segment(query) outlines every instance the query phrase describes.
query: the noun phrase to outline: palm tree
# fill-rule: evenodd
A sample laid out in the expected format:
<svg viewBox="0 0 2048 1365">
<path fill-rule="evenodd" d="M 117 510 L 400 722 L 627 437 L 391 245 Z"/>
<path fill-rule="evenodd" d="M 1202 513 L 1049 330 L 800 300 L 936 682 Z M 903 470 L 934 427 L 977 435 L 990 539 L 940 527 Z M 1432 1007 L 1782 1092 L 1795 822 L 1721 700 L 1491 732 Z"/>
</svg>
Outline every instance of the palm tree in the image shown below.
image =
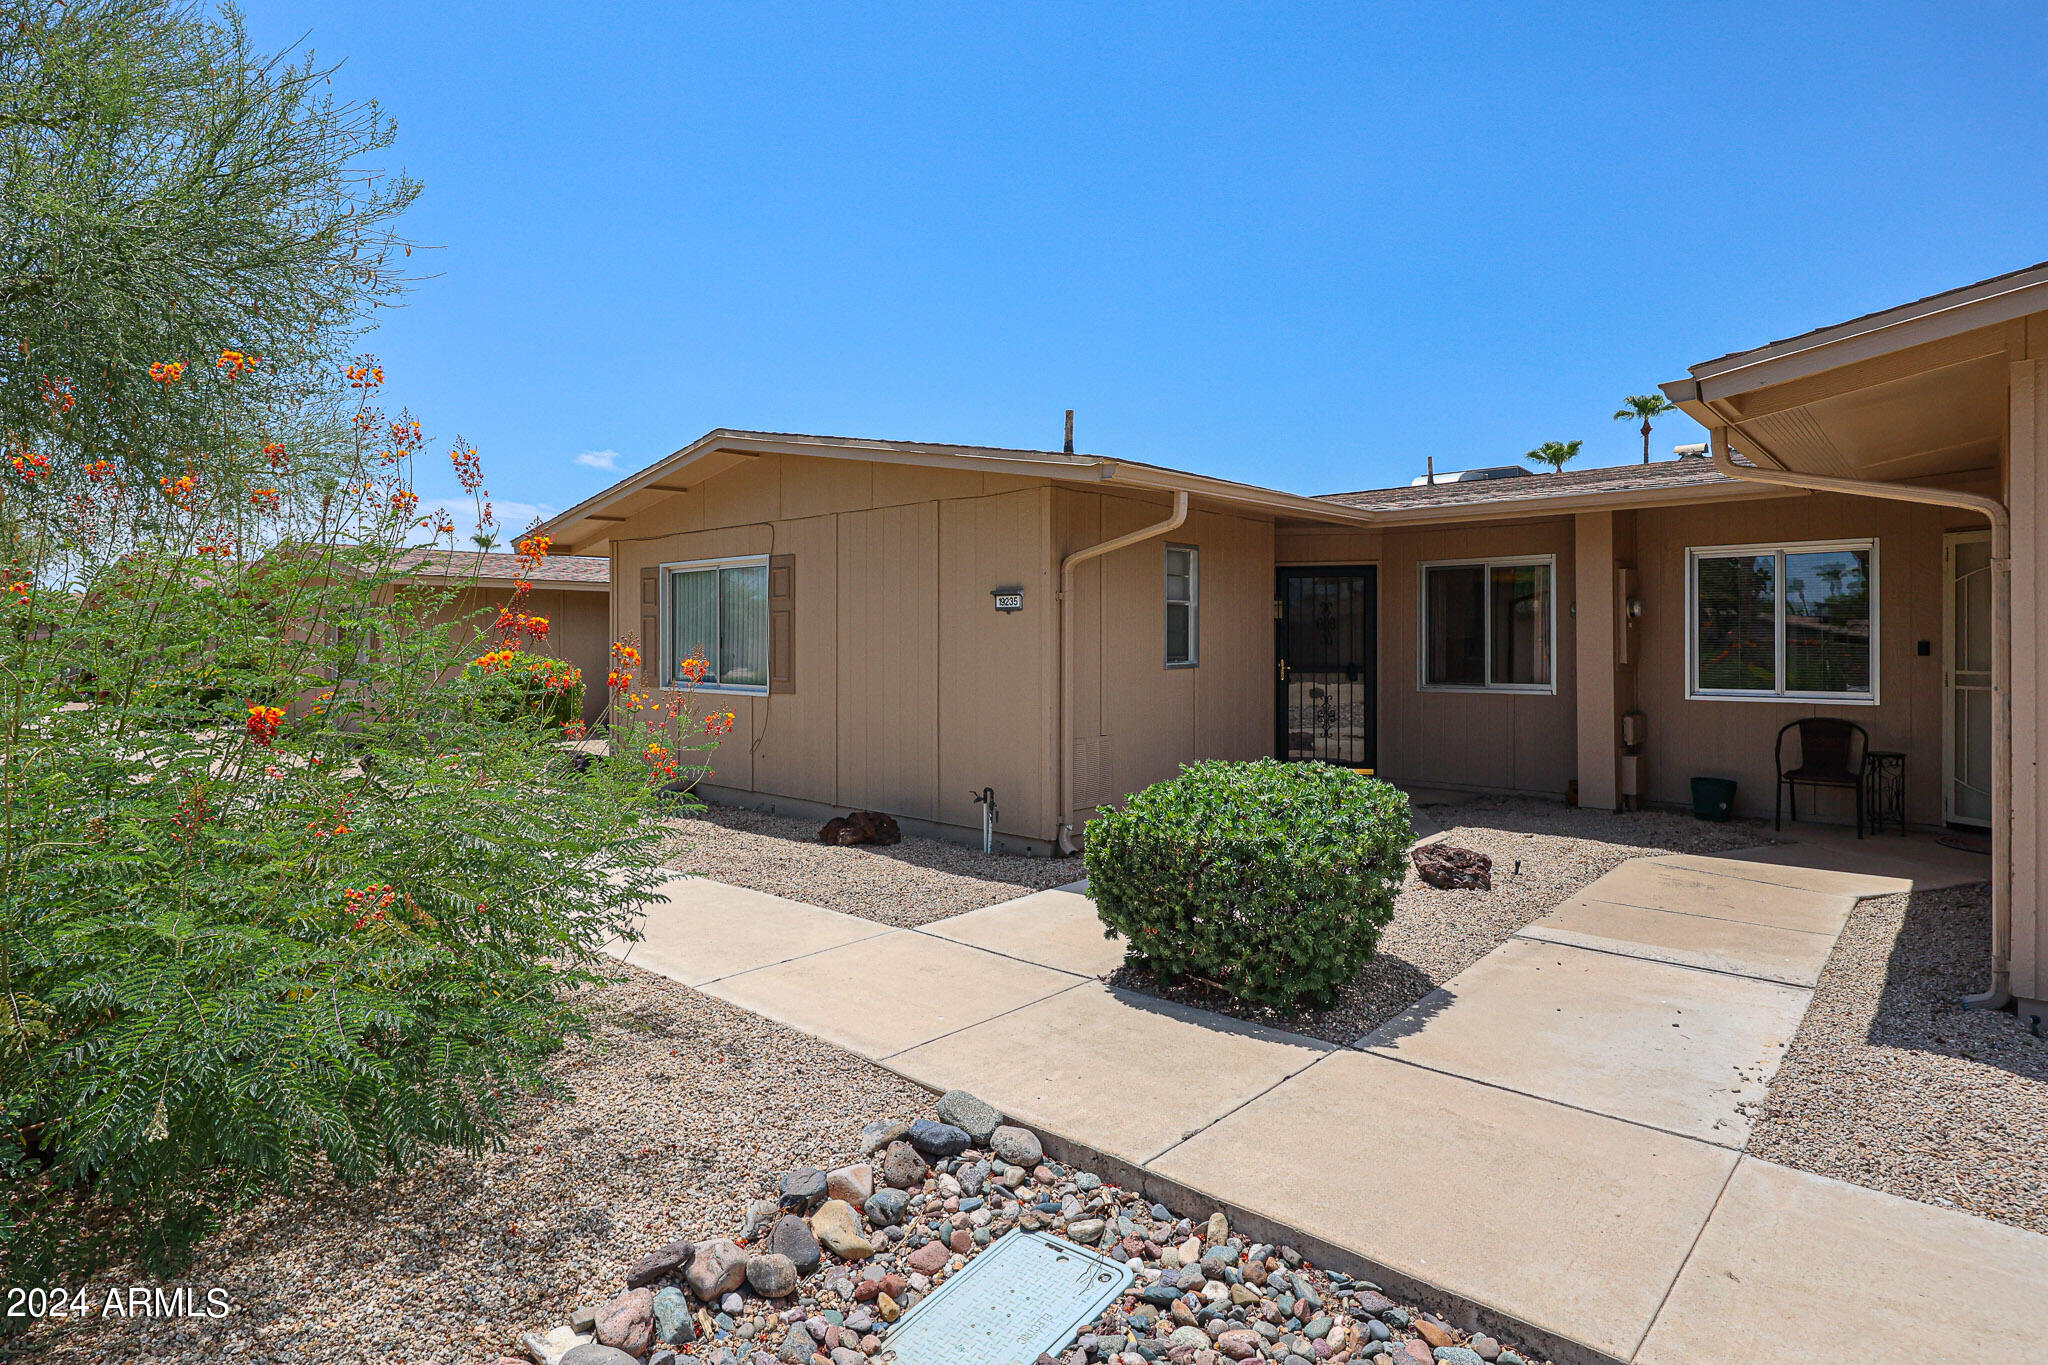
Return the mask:
<svg viewBox="0 0 2048 1365">
<path fill-rule="evenodd" d="M 482 553 L 492 551 L 497 542 L 497 537 L 491 533 L 480 531 L 472 533 L 470 537 Z"/>
<path fill-rule="evenodd" d="M 1625 400 L 1625 406 L 1613 414 L 1614 421 L 1626 421 L 1640 419 L 1643 444 L 1643 461 L 1646 465 L 1650 461 L 1650 439 L 1652 428 L 1652 418 L 1677 410 L 1675 406 L 1667 401 L 1662 394 L 1632 395 Z"/>
<path fill-rule="evenodd" d="M 1580 439 L 1567 442 L 1546 441 L 1539 447 L 1526 453 L 1525 458 L 1538 463 L 1549 465 L 1554 472 L 1562 472 L 1564 465 L 1577 456 L 1583 443 Z"/>
</svg>

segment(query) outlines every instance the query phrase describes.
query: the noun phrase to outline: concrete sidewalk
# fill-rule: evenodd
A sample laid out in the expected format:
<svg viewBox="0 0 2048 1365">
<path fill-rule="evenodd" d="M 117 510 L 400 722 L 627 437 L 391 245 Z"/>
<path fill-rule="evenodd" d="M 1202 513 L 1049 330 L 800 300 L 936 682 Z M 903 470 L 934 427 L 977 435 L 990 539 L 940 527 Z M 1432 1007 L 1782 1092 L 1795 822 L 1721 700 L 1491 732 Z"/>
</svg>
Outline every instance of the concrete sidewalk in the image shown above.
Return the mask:
<svg viewBox="0 0 2048 1365">
<path fill-rule="evenodd" d="M 934 1090 L 960 1086 L 1124 1175 L 1302 1234 L 1330 1258 L 1427 1297 L 1435 1290 L 1567 1359 L 1679 1362 L 1905 1357 L 1933 1338 L 1950 1358 L 2007 1358 L 2048 1338 L 2048 1238 L 1745 1157 L 1750 1107 L 1763 1096 L 1855 898 L 1902 888 L 1902 879 L 1806 866 L 1779 846 L 1765 858 L 1652 858 L 1628 862 L 1349 1049 L 1106 987 L 1097 979 L 1122 961 L 1077 884 L 907 931 L 695 878 L 671 881 L 628 960 L 850 1049 Z M 873 1010 L 874 985 L 886 983 L 890 1007 Z"/>
</svg>

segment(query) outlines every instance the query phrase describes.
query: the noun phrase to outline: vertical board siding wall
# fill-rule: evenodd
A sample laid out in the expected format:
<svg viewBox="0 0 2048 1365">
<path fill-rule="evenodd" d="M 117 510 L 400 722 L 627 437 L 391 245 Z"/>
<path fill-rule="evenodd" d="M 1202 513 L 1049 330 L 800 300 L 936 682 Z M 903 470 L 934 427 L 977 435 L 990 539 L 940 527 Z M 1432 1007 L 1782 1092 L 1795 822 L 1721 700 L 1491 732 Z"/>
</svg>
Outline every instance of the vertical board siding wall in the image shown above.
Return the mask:
<svg viewBox="0 0 2048 1365">
<path fill-rule="evenodd" d="M 1738 503 L 1706 504 L 1638 512 L 1636 558 L 1646 609 L 1640 625 L 1639 704 L 1648 718 L 1648 741 L 1643 762 L 1644 795 L 1657 803 L 1690 804 L 1690 778 L 1708 775 L 1736 780 L 1738 814 L 1769 818 L 1775 801 L 1774 741 L 1780 727 L 1798 718 L 1833 715 L 1865 727 L 1872 747 L 1907 753 L 1907 817 L 1910 822 L 1936 824 L 1942 820 L 1943 700 L 1943 533 L 1982 526 L 1982 520 L 1948 509 L 1891 501 L 1816 494 Z M 1690 547 L 1834 540 L 1869 536 L 1878 539 L 1878 705 L 1686 698 L 1687 552 Z M 1801 815 L 1844 822 L 1854 819 L 1850 794 L 1800 789 Z M 1788 736 L 1787 762 L 1796 762 L 1796 743 Z M 1921 640 L 1929 642 L 1928 656 L 1916 650 Z"/>
<path fill-rule="evenodd" d="M 1074 580 L 1073 734 L 1077 759 L 1073 820 L 1077 829 L 1094 810 L 1175 774 L 1182 763 L 1199 758 L 1250 759 L 1271 754 L 1274 698 L 1273 577 L 1274 529 L 1269 520 L 1192 510 L 1182 527 L 1079 565 Z M 1076 551 L 1162 520 L 1171 508 L 1167 500 L 1057 487 L 1052 494 L 1054 563 Z M 1198 634 L 1196 667 L 1165 666 L 1165 548 L 1169 542 L 1198 549 Z"/>
<path fill-rule="evenodd" d="M 1050 490 L 1044 480 L 843 460 L 765 455 L 710 478 L 618 524 L 611 543 L 614 582 L 637 585 L 614 615 L 617 629 L 636 631 L 639 571 L 659 564 L 736 555 L 769 555 L 789 572 L 792 594 L 770 602 L 792 647 L 793 677 L 766 696 L 707 694 L 704 707 L 735 711 L 735 729 L 713 754 L 710 786 L 738 793 L 788 798 L 846 809 L 867 807 L 978 832 L 981 816 L 969 793 L 996 788 L 1003 834 L 1046 840 L 1054 834 L 1051 769 L 1056 605 L 1050 575 Z M 1023 589 L 1025 611 L 998 615 L 988 593 L 997 586 Z"/>
</svg>

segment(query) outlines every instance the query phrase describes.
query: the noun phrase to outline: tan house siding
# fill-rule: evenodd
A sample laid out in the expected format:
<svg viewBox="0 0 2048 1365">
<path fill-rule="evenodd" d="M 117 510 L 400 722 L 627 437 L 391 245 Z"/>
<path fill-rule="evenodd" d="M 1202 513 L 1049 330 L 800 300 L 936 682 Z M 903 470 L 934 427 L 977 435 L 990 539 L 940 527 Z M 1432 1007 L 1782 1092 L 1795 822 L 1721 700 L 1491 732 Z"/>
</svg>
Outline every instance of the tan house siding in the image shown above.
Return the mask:
<svg viewBox="0 0 2048 1365">
<path fill-rule="evenodd" d="M 1079 565 L 1075 573 L 1074 741 L 1079 755 L 1073 819 L 1077 827 L 1100 801 L 1116 800 L 1175 773 L 1183 762 L 1198 758 L 1250 759 L 1271 753 L 1273 732 L 1273 525 L 1259 518 L 1193 510 L 1180 528 Z M 1170 507 L 1166 499 L 1060 488 L 1052 492 L 1054 548 L 1056 559 L 1163 519 Z M 1168 667 L 1165 662 L 1165 548 L 1169 544 L 1194 546 L 1198 552 L 1198 635 L 1194 667 Z M 1107 761 L 1100 786 L 1088 781 L 1088 747 L 1099 746 Z"/>
<path fill-rule="evenodd" d="M 1575 636 L 1570 608 L 1574 589 L 1573 522 L 1565 517 L 1537 521 L 1389 530 L 1377 533 L 1295 532 L 1282 535 L 1277 550 L 1280 564 L 1379 564 L 1379 773 L 1392 781 L 1428 786 L 1469 788 L 1561 796 L 1576 773 Z M 1555 556 L 1556 628 L 1555 694 L 1443 692 L 1423 689 L 1418 674 L 1420 566 L 1432 561 L 1530 555 Z"/>
<path fill-rule="evenodd" d="M 667 563 L 739 555 L 790 555 L 795 687 L 769 696 L 706 694 L 701 707 L 733 710 L 735 730 L 711 757 L 713 793 L 782 798 L 840 808 L 869 807 L 916 820 L 978 830 L 980 815 L 969 793 L 994 786 L 1001 814 L 999 832 L 1041 841 L 1053 837 L 1049 731 L 1056 685 L 1050 632 L 1057 616 L 1050 578 L 1050 489 L 1042 479 L 768 454 L 718 474 L 619 523 L 612 532 L 613 581 L 638 583 L 641 569 Z M 1025 611 L 999 615 L 989 594 L 997 586 L 1023 588 Z M 637 592 L 615 612 L 615 628 L 639 633 Z"/>
<path fill-rule="evenodd" d="M 1637 512 L 1637 556 L 1646 610 L 1640 629 L 1639 705 L 1647 715 L 1649 738 L 1643 766 L 1644 796 L 1658 802 L 1689 803 L 1692 776 L 1718 776 L 1736 780 L 1738 814 L 1770 817 L 1776 796 L 1773 748 L 1778 728 L 1801 716 L 1838 716 L 1866 727 L 1872 747 L 1907 753 L 1908 821 L 1933 825 L 1942 820 L 1943 700 L 1943 531 L 1977 529 L 1983 522 L 1952 510 L 1898 502 L 1818 494 L 1763 501 Z M 1868 536 L 1878 540 L 1878 705 L 1686 698 L 1686 560 L 1689 547 L 1830 540 Z M 1845 821 L 1854 817 L 1848 794 L 1801 790 L 1801 816 Z M 1929 642 L 1928 656 L 1916 653 L 1921 640 Z"/>
</svg>

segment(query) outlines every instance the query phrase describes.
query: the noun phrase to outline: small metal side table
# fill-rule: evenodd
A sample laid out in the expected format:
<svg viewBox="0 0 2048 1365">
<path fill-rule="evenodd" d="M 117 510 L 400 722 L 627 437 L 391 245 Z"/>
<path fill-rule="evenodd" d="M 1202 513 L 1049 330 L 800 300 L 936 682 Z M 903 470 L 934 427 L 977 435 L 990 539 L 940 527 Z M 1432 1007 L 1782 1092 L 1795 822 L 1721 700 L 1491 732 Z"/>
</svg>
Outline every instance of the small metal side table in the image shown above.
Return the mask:
<svg viewBox="0 0 2048 1365">
<path fill-rule="evenodd" d="M 1903 838 L 1907 833 L 1905 815 L 1905 776 L 1906 754 L 1900 751 L 1870 750 L 1866 756 L 1865 775 L 1866 801 L 1871 831 L 1876 834 L 1884 832 L 1888 822 L 1896 824 L 1899 835 Z"/>
</svg>

